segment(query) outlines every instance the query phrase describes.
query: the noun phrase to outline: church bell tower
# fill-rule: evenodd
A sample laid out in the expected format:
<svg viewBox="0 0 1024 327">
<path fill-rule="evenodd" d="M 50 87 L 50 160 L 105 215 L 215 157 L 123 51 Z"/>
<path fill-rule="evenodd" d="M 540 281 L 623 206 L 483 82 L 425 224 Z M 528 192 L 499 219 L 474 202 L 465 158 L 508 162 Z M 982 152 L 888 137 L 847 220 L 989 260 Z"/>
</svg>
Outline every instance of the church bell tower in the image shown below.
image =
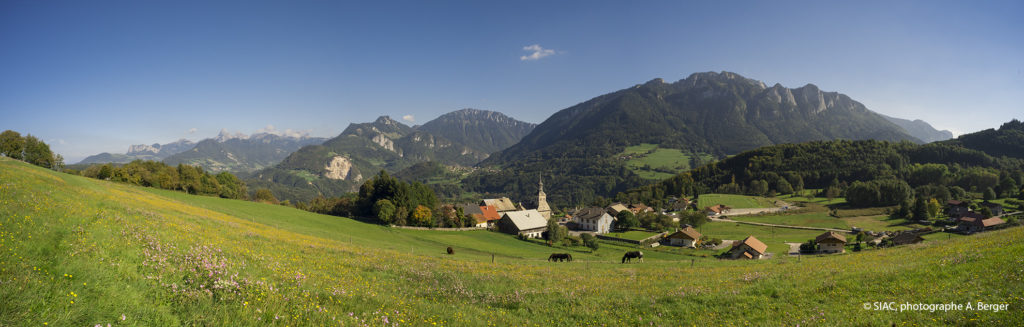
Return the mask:
<svg viewBox="0 0 1024 327">
<path fill-rule="evenodd" d="M 543 183 L 542 176 L 539 180 L 538 204 L 537 211 L 546 219 L 551 219 L 551 210 L 546 200 L 546 195 L 543 189 Z"/>
</svg>

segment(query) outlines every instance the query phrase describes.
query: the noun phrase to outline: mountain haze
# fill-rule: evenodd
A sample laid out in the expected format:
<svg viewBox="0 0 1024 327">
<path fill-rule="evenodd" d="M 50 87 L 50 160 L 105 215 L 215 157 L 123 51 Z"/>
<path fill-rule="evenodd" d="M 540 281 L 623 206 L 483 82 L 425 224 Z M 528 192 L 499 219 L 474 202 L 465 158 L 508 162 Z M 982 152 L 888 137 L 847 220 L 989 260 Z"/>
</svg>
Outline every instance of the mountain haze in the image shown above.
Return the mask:
<svg viewBox="0 0 1024 327">
<path fill-rule="evenodd" d="M 184 139 L 162 145 L 157 143 L 150 145 L 143 144 L 131 145 L 126 153 L 122 154 L 116 153 L 103 153 L 87 157 L 77 164 L 115 163 L 127 163 L 136 160 L 150 160 L 159 161 L 171 156 L 188 150 L 194 147 L 197 143 Z"/>
<path fill-rule="evenodd" d="M 953 133 L 947 130 L 938 131 L 925 121 L 919 119 L 911 121 L 910 120 L 881 115 L 884 118 L 902 128 L 909 134 L 927 143 L 938 141 L 947 140 L 953 138 Z"/>
<path fill-rule="evenodd" d="M 325 138 L 303 136 L 288 136 L 269 133 L 258 133 L 250 136 L 240 135 L 230 135 L 224 130 L 216 139 L 205 139 L 196 144 L 192 149 L 169 156 L 162 161 L 172 166 L 181 163 L 199 166 L 207 170 L 217 172 L 223 171 L 240 172 L 252 171 L 275 165 L 293 152 L 304 146 L 323 143 Z"/>
</svg>

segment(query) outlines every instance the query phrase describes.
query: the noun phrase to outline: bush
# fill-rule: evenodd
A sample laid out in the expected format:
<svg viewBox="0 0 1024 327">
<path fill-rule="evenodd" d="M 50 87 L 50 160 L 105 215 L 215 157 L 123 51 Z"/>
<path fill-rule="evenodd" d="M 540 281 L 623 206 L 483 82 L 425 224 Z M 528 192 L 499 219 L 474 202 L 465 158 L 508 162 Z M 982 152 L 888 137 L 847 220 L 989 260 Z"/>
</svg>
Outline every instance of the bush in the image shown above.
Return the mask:
<svg viewBox="0 0 1024 327">
<path fill-rule="evenodd" d="M 814 240 L 810 240 L 800 245 L 800 252 L 803 253 L 814 253 L 817 251 L 817 247 L 815 242 Z"/>
<path fill-rule="evenodd" d="M 589 233 L 583 233 L 582 235 L 581 233 L 583 243 L 586 247 L 590 248 L 592 252 L 597 250 L 599 248 L 599 244 L 596 237 L 593 234 Z"/>
</svg>

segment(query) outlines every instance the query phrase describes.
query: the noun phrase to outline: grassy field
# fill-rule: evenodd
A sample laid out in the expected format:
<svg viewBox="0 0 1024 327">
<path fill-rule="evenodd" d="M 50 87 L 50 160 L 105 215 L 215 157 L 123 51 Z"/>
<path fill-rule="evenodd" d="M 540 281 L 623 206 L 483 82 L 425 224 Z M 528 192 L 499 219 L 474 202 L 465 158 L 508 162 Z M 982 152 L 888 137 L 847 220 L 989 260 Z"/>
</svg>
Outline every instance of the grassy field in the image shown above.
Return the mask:
<svg viewBox="0 0 1024 327">
<path fill-rule="evenodd" d="M 658 233 L 654 233 L 643 231 L 629 231 L 625 232 L 620 232 L 622 233 L 616 232 L 609 233 L 606 235 L 610 236 L 624 239 L 635 240 L 639 241 L 647 238 L 653 236 L 660 234 Z"/>
<path fill-rule="evenodd" d="M 850 227 L 846 221 L 842 219 L 829 216 L 826 212 L 817 212 L 815 213 L 809 213 L 789 215 L 753 216 L 735 216 L 730 218 L 735 220 L 784 225 L 801 226 L 830 228 L 841 229 L 847 229 Z"/>
<path fill-rule="evenodd" d="M 805 189 L 800 195 L 792 194 L 781 195 L 776 198 L 790 203 L 805 202 L 813 203 L 824 206 L 841 205 L 846 203 L 845 198 L 839 197 L 830 200 L 825 197 L 819 197 L 812 195 L 820 193 L 820 189 Z"/>
<path fill-rule="evenodd" d="M 625 162 L 627 166 L 641 177 L 647 179 L 661 180 L 671 177 L 675 174 L 683 172 L 691 169 L 691 161 L 694 156 L 698 156 L 706 161 L 713 160 L 712 156 L 704 154 L 694 154 L 677 149 L 661 148 L 654 144 L 642 144 L 628 147 L 618 156 L 634 156 Z M 669 170 L 674 172 L 655 171 L 655 169 Z"/>
<path fill-rule="evenodd" d="M 701 194 L 698 198 L 698 208 L 703 208 L 715 205 L 722 204 L 734 208 L 768 208 L 774 206 L 771 200 L 766 198 L 751 196 L 727 194 Z"/>
<path fill-rule="evenodd" d="M 745 261 L 707 259 L 651 249 L 645 264 L 618 264 L 619 257 L 626 248 L 604 243 L 594 255 L 580 251 L 572 263 L 543 262 L 549 252 L 564 251 L 494 233 L 478 232 L 465 233 L 400 230 L 276 206 L 133 187 L 61 174 L 0 158 L 0 304 L 0 325 L 35 326 L 129 325 L 152 326 L 205 325 L 225 326 L 370 325 L 780 325 L 1008 325 L 1024 325 L 1020 309 L 1024 302 L 1024 260 L 1019 255 L 1024 245 L 1006 240 L 1024 239 L 1024 229 L 1016 228 L 902 247 L 831 256 Z M 917 303 L 981 302 L 1010 304 L 1010 311 L 865 311 L 863 303 L 890 301 Z M 777 230 L 774 238 L 767 231 L 710 222 L 701 228 L 710 236 L 734 239 L 751 233 L 776 242 L 784 237 L 807 240 L 794 232 Z M 446 243 L 457 247 L 453 257 L 441 253 Z"/>
</svg>

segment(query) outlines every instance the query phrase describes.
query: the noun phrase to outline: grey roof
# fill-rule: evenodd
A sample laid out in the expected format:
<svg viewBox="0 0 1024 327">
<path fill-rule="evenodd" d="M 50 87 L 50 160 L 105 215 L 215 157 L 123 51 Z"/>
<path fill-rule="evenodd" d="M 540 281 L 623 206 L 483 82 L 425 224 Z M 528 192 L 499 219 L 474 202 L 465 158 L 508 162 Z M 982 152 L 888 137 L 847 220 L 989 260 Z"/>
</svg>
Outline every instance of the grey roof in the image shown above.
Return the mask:
<svg viewBox="0 0 1024 327">
<path fill-rule="evenodd" d="M 595 207 L 591 207 L 582 209 L 576 213 L 576 218 L 582 220 L 598 220 L 604 215 L 608 214 L 604 209 Z"/>
<path fill-rule="evenodd" d="M 512 223 L 521 231 L 530 229 L 543 228 L 547 226 L 547 220 L 535 209 L 528 210 L 504 212 L 502 217 L 507 216 Z"/>
<path fill-rule="evenodd" d="M 472 204 L 461 204 L 459 205 L 463 210 L 464 215 L 470 215 L 475 214 L 482 215 L 483 213 L 479 205 L 475 203 L 470 203 Z"/>
</svg>

